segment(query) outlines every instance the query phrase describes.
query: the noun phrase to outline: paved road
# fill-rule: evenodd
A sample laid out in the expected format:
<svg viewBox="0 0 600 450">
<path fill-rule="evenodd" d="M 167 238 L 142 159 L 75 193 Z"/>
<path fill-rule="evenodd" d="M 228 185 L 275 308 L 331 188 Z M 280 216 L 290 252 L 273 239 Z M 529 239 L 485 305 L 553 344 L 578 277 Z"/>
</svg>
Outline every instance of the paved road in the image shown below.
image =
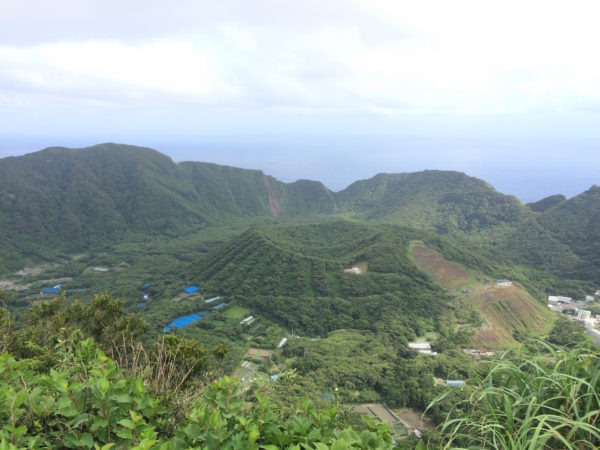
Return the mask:
<svg viewBox="0 0 600 450">
<path fill-rule="evenodd" d="M 596 344 L 596 345 L 600 346 L 600 331 L 594 328 L 593 329 L 593 324 L 587 321 L 585 321 L 585 326 L 586 332 L 593 340 Z"/>
</svg>

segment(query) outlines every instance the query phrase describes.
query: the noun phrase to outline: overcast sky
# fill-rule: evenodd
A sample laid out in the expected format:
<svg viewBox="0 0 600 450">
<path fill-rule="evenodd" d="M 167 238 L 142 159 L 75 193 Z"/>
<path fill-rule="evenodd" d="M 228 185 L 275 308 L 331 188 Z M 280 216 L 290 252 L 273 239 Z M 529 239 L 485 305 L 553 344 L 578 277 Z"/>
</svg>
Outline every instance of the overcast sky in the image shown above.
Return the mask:
<svg viewBox="0 0 600 450">
<path fill-rule="evenodd" d="M 276 0 L 162 1 L 0 0 L 0 157 L 25 153 L 53 145 L 82 146 L 109 141 L 151 146 L 177 160 L 200 160 L 261 169 L 287 182 L 299 178 L 319 179 L 335 190 L 379 172 L 415 171 L 428 168 L 461 170 L 486 179 L 503 192 L 512 193 L 527 201 L 558 192 L 571 196 L 600 181 L 600 3 L 596 1 L 480 1 Z"/>
</svg>

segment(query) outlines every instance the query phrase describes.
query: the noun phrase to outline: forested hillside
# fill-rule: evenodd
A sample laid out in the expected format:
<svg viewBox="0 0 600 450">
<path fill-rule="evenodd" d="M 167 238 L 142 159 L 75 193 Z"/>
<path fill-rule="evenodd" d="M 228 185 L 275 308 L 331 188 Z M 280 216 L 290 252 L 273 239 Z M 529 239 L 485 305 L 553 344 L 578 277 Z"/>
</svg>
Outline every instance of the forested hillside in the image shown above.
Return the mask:
<svg viewBox="0 0 600 450">
<path fill-rule="evenodd" d="M 196 162 L 175 163 L 165 156 L 151 149 L 115 144 L 103 144 L 84 149 L 51 148 L 19 157 L 3 158 L 0 165 L 0 271 L 22 268 L 25 260 L 48 260 L 67 253 L 109 248 L 118 242 L 158 236 L 176 237 L 198 232 L 207 228 L 258 223 L 319 221 L 338 216 L 353 220 L 395 224 L 452 236 L 468 244 L 470 250 L 495 260 L 534 267 L 549 271 L 560 277 L 600 281 L 598 237 L 598 187 L 567 201 L 559 194 L 526 206 L 517 199 L 498 192 L 485 182 L 458 172 L 429 171 L 407 174 L 379 174 L 372 178 L 355 182 L 336 194 L 317 181 L 302 180 L 286 184 L 257 170 L 248 170 Z"/>
<path fill-rule="evenodd" d="M 338 195 L 340 207 L 350 211 L 360 212 L 366 219 L 379 219 L 438 231 L 443 233 L 460 231 L 469 232 L 505 224 L 512 225 L 518 224 L 527 217 L 527 211 L 516 198 L 499 193 L 483 181 L 458 172 L 425 171 L 411 174 L 380 174 L 370 179 L 355 182 Z"/>
<path fill-rule="evenodd" d="M 409 229 L 395 226 L 374 226 L 338 221 L 321 224 L 254 227 L 197 260 L 189 270 L 197 275 L 206 291 L 217 291 L 234 298 L 278 322 L 304 333 L 320 335 L 342 328 L 373 330 L 382 327 L 384 323 L 395 322 L 418 334 L 426 329 L 432 329 L 437 318 L 446 311 L 447 298 L 440 288 L 415 266 L 408 256 L 408 245 L 411 239 L 422 237 L 422 233 Z M 361 274 L 344 273 L 344 269 L 356 266 L 363 267 Z"/>
<path fill-rule="evenodd" d="M 544 211 L 538 219 L 542 226 L 550 232 L 555 239 L 569 246 L 575 254 L 587 263 L 586 273 L 596 272 L 600 264 L 600 211 L 600 187 L 594 186 L 587 191 Z"/>
<path fill-rule="evenodd" d="M 72 252 L 99 247 L 122 240 L 132 234 L 174 236 L 234 220 L 257 216 L 268 217 L 333 212 L 335 205 L 332 194 L 318 182 L 298 182 L 287 185 L 257 171 L 194 162 L 176 164 L 167 157 L 151 149 L 115 144 L 103 144 L 81 150 L 52 148 L 20 157 L 0 159 L 0 226 L 3 232 L 0 238 L 5 264 L 14 259 L 17 267 L 22 265 L 22 256 L 38 259 L 55 255 L 57 251 Z"/>
</svg>

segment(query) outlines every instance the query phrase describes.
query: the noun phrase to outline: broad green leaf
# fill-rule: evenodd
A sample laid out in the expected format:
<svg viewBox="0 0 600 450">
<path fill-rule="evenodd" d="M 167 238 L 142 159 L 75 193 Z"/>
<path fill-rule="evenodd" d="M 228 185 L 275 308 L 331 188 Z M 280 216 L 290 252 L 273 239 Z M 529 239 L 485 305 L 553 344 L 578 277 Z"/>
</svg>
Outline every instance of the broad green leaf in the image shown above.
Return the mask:
<svg viewBox="0 0 600 450">
<path fill-rule="evenodd" d="M 135 426 L 134 422 L 130 419 L 129 419 L 126 418 L 119 421 L 118 424 L 130 430 L 132 430 L 136 427 Z"/>
</svg>

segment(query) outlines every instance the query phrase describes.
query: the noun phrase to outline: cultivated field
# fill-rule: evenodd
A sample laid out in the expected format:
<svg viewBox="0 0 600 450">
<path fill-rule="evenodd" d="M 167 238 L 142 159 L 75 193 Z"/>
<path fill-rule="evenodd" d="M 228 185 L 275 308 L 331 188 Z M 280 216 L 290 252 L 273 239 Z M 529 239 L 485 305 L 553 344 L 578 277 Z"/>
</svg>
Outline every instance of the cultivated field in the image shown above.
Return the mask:
<svg viewBox="0 0 600 450">
<path fill-rule="evenodd" d="M 429 274 L 442 286 L 455 292 L 469 286 L 469 290 L 461 292 L 460 301 L 473 306 L 484 319 L 484 324 L 472 341 L 472 345 L 479 349 L 486 349 L 493 350 L 517 343 L 513 336 L 514 332 L 541 334 L 548 332 L 552 321 L 552 315 L 550 311 L 538 302 L 521 287 L 517 283 L 510 287 L 497 287 L 493 285 L 476 285 L 477 278 L 463 267 L 458 264 L 446 260 L 437 252 L 417 240 L 410 243 L 411 256 L 419 268 Z"/>
<path fill-rule="evenodd" d="M 243 319 L 250 311 L 247 309 L 240 306 L 233 306 L 224 311 L 223 315 L 228 318 L 239 320 Z"/>
<path fill-rule="evenodd" d="M 432 277 L 442 286 L 450 290 L 462 288 L 472 282 L 475 279 L 471 273 L 460 265 L 446 260 L 436 251 L 428 247 L 420 241 L 412 241 L 410 244 L 410 253 L 417 266 Z"/>
<path fill-rule="evenodd" d="M 435 427 L 435 423 L 430 419 L 422 416 L 422 413 L 416 410 L 410 408 L 406 408 L 401 410 L 395 411 L 396 415 L 407 425 L 413 429 L 417 429 L 421 431 L 426 430 L 430 430 Z"/>
<path fill-rule="evenodd" d="M 392 434 L 395 439 L 398 439 L 404 437 L 408 434 L 405 424 L 389 409 L 384 404 L 372 403 L 364 404 L 353 405 L 352 408 L 355 412 L 377 419 L 391 426 L 392 428 Z"/>
<path fill-rule="evenodd" d="M 475 337 L 472 342 L 477 348 L 494 349 L 515 343 L 513 336 L 514 332 L 542 334 L 548 332 L 552 321 L 552 313 L 532 297 L 523 289 L 514 285 L 510 287 L 490 287 L 486 289 L 475 290 L 472 294 L 465 297 L 464 301 L 474 306 L 485 318 L 489 326 L 483 327 Z"/>
<path fill-rule="evenodd" d="M 250 348 L 246 354 L 246 358 L 252 358 L 262 360 L 266 360 L 271 357 L 271 356 L 273 352 L 272 350 L 267 350 L 254 348 Z"/>
</svg>

